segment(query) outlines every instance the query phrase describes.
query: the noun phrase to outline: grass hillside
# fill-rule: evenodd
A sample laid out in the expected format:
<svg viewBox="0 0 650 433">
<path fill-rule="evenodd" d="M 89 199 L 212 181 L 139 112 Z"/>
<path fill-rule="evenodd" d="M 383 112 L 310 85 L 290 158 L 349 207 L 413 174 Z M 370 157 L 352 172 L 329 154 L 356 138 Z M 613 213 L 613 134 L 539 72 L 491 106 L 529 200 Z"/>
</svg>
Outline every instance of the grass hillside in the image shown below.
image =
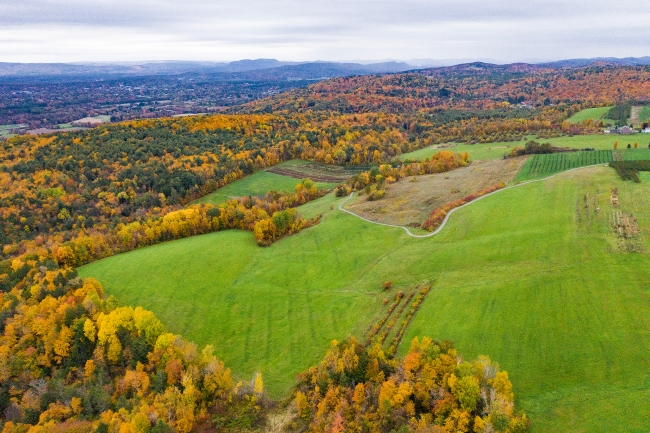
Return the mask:
<svg viewBox="0 0 650 433">
<path fill-rule="evenodd" d="M 543 143 L 548 142 L 557 147 L 565 147 L 576 149 L 592 148 L 598 150 L 612 150 L 615 142 L 618 142 L 619 149 L 626 147 L 628 143 L 633 144 L 635 141 L 639 143 L 639 147 L 647 148 L 650 141 L 650 137 L 643 134 L 634 136 L 606 135 L 588 135 L 557 137 L 548 139 L 531 136 L 519 142 L 502 142 L 479 144 L 454 144 L 436 145 L 401 155 L 400 160 L 422 160 L 431 156 L 443 148 L 446 150 L 452 150 L 458 152 L 468 152 L 471 160 L 487 160 L 503 158 L 504 154 L 509 154 L 514 146 L 518 146 L 523 147 L 527 141 L 534 140 Z"/>
<path fill-rule="evenodd" d="M 141 305 L 156 312 L 173 332 L 179 333 L 200 344 L 213 344 L 216 352 L 227 364 L 239 366 L 238 374 L 249 377 L 258 370 L 264 373 L 266 385 L 273 396 L 286 396 L 298 372 L 319 360 L 333 338 L 344 338 L 350 333 L 362 333 L 380 309 L 382 297 L 377 296 L 377 288 L 371 285 L 360 287 L 358 283 L 375 265 L 379 257 L 397 247 L 402 240 L 397 231 L 384 231 L 331 209 L 339 201 L 330 195 L 301 208 L 301 214 L 308 218 L 324 212 L 323 222 L 316 229 L 288 237 L 269 248 L 258 248 L 251 233 L 236 231 L 221 232 L 167 243 L 102 260 L 81 268 L 81 275 L 98 277 L 108 291 L 126 305 Z"/>
<path fill-rule="evenodd" d="M 602 119 L 608 114 L 612 107 L 608 106 L 609 107 L 601 107 L 585 109 L 580 111 L 569 118 L 567 122 L 576 123 L 580 123 L 589 120 L 597 121 Z"/>
<path fill-rule="evenodd" d="M 639 124 L 647 123 L 650 118 L 650 106 L 643 106 L 639 113 Z"/>
<path fill-rule="evenodd" d="M 409 238 L 402 230 L 372 225 L 336 210 L 339 200 L 330 195 L 300 208 L 303 214 L 325 213 L 321 224 L 263 249 L 255 246 L 252 234 L 230 231 L 176 241 L 95 262 L 80 269 L 80 275 L 97 277 L 124 305 L 141 305 L 154 311 L 171 329 L 201 344 L 213 343 L 216 354 L 245 377 L 261 370 L 273 396 L 286 396 L 297 373 L 322 357 L 328 340 L 362 333 L 383 312 L 382 299 L 389 296 L 379 288 L 388 279 L 397 287 L 411 287 L 424 281 L 436 281 L 403 341 L 407 342 L 417 335 L 453 340 L 467 358 L 486 353 L 510 373 L 519 406 L 531 416 L 533 432 L 642 432 L 650 421 L 650 291 L 650 260 L 647 252 L 650 229 L 650 206 L 645 198 L 650 192 L 650 183 L 623 183 L 609 167 L 593 167 L 559 175 L 551 179 L 503 191 L 456 212 L 440 235 L 425 239 Z M 616 237 L 611 226 L 610 190 L 616 186 L 623 211 L 636 217 L 642 233 L 633 240 L 644 253 L 625 253 L 626 241 Z"/>
<path fill-rule="evenodd" d="M 611 163 L 613 151 L 609 150 L 598 150 L 596 151 L 588 151 L 568 152 L 548 154 L 541 154 L 531 155 L 519 171 L 514 179 L 516 182 L 547 177 L 560 172 L 586 166 Z M 650 152 L 646 153 L 650 156 Z"/>
<path fill-rule="evenodd" d="M 227 185 L 210 194 L 198 199 L 193 203 L 203 203 L 218 204 L 233 198 L 251 195 L 252 196 L 260 196 L 265 194 L 271 190 L 287 192 L 293 192 L 297 184 L 302 180 L 265 171 L 259 171 L 251 175 L 247 176 L 240 180 Z M 336 186 L 332 183 L 316 182 L 316 187 L 324 189 Z"/>
</svg>

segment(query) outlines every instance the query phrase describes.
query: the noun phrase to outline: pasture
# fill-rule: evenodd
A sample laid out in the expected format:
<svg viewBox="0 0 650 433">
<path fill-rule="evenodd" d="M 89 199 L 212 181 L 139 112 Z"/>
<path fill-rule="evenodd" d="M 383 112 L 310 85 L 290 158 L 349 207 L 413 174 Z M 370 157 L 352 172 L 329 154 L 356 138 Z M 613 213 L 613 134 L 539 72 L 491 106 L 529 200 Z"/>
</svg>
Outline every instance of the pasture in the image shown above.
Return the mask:
<svg viewBox="0 0 650 433">
<path fill-rule="evenodd" d="M 598 150 L 594 151 L 568 152 L 549 154 L 538 154 L 530 156 L 526 163 L 522 166 L 514 180 L 517 182 L 547 177 L 560 172 L 580 167 L 599 164 L 604 164 L 612 161 L 612 150 Z"/>
<path fill-rule="evenodd" d="M 640 111 L 638 115 L 638 118 L 639 124 L 647 123 L 650 118 L 650 106 L 643 106 Z"/>
<path fill-rule="evenodd" d="M 650 160 L 650 148 L 646 147 L 640 147 L 636 149 L 626 149 L 614 151 L 613 154 L 616 155 L 615 159 L 620 159 L 628 161 L 639 160 Z"/>
<path fill-rule="evenodd" d="M 619 149 L 625 146 L 629 143 L 640 140 L 639 145 L 647 148 L 650 137 L 644 134 L 633 136 L 629 136 L 599 134 L 595 135 L 568 136 L 552 138 L 537 138 L 533 136 L 528 137 L 524 140 L 517 142 L 505 142 L 474 144 L 456 144 L 452 143 L 432 146 L 401 155 L 399 160 L 423 160 L 441 150 L 451 150 L 457 152 L 468 152 L 471 160 L 489 160 L 503 158 L 503 156 L 510 153 L 513 147 L 518 146 L 523 147 L 527 141 L 535 140 L 541 143 L 548 142 L 557 147 L 566 147 L 572 149 L 577 149 L 592 148 L 598 150 L 608 150 L 613 149 L 614 143 L 618 141 Z"/>
<path fill-rule="evenodd" d="M 347 209 L 370 220 L 385 223 L 404 226 L 419 227 L 425 222 L 434 209 L 482 190 L 502 183 L 509 184 L 526 161 L 527 157 L 523 157 L 486 161 L 475 161 L 467 166 L 447 172 L 434 174 L 408 177 L 387 186 L 385 195 L 381 200 L 373 201 L 368 201 L 366 196 L 361 196 L 346 206 Z"/>
<path fill-rule="evenodd" d="M 266 171 L 259 171 L 255 173 L 221 188 L 216 191 L 197 200 L 193 203 L 200 203 L 219 204 L 233 198 L 245 196 L 260 196 L 265 194 L 271 190 L 287 192 L 294 191 L 297 184 L 302 180 L 298 178 L 294 178 L 273 173 Z M 323 189 L 329 189 L 336 185 L 335 183 L 320 182 L 316 182 L 317 187 Z"/>
<path fill-rule="evenodd" d="M 602 119 L 606 123 L 614 123 L 610 120 L 604 118 L 609 112 L 612 106 L 608 106 L 606 107 L 600 107 L 594 108 L 584 109 L 571 116 L 567 121 L 571 123 L 581 123 L 588 120 L 591 120 L 595 122 Z"/>
<path fill-rule="evenodd" d="M 260 370 L 273 397 L 287 396 L 297 373 L 321 359 L 331 339 L 344 339 L 349 333 L 359 336 L 386 311 L 381 301 L 399 290 L 432 281 L 434 286 L 407 331 L 399 352 L 404 353 L 413 337 L 426 335 L 440 340 L 453 338 L 464 357 L 487 354 L 509 372 L 519 407 L 527 412 L 532 421 L 532 432 L 645 432 L 650 421 L 650 258 L 647 252 L 650 229 L 650 183 L 621 182 L 612 168 L 591 167 L 500 192 L 456 212 L 440 235 L 425 239 L 412 239 L 400 229 L 372 225 L 335 209 L 341 200 L 330 195 L 300 208 L 305 217 L 323 212 L 322 223 L 264 249 L 256 247 L 251 233 L 232 231 L 179 240 L 105 259 L 82 267 L 79 274 L 99 279 L 107 291 L 126 305 L 141 305 L 155 312 L 173 332 L 180 333 L 202 345 L 213 344 L 216 352 L 243 379 Z M 612 227 L 611 188 L 617 188 L 622 210 L 637 217 L 643 254 L 623 252 Z M 380 285 L 390 280 L 394 288 L 384 293 Z"/>
</svg>

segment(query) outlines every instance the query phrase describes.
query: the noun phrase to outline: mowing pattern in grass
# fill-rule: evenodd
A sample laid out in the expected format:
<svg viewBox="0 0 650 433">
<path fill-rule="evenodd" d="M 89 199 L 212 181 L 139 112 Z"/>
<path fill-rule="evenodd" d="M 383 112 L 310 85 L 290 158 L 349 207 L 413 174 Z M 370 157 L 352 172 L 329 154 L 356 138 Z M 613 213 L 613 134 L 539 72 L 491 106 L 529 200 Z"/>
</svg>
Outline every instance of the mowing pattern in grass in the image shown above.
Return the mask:
<svg viewBox="0 0 650 433">
<path fill-rule="evenodd" d="M 387 280 L 400 287 L 412 287 L 436 279 L 435 290 L 430 291 L 405 333 L 398 354 L 404 354 L 414 336 L 427 336 L 440 340 L 451 339 L 468 360 L 485 353 L 511 375 L 518 406 L 531 417 L 531 433 L 647 432 L 650 424 L 650 256 L 648 252 L 650 233 L 650 173 L 640 172 L 642 183 L 622 182 L 610 167 L 591 167 L 498 193 L 456 212 L 440 235 L 427 239 L 412 239 L 399 229 L 377 226 L 331 209 L 339 204 L 331 195 L 299 208 L 304 217 L 324 213 L 319 225 L 266 248 L 257 248 L 250 233 L 229 231 L 166 243 L 96 262 L 81 269 L 79 275 L 99 278 L 106 290 L 126 305 L 142 305 L 155 312 L 172 332 L 180 333 L 200 344 L 213 344 L 217 355 L 232 366 L 237 377 L 250 377 L 259 370 L 273 396 L 289 397 L 296 375 L 321 359 L 331 340 L 363 335 L 369 324 L 380 320 L 390 306 L 381 304 L 386 295 L 380 288 Z M 621 212 L 636 217 L 645 253 L 621 253 L 612 223 L 611 191 L 617 187 Z M 589 197 L 589 221 L 576 219 L 576 202 L 584 212 L 584 195 Z"/>
<path fill-rule="evenodd" d="M 612 161 L 612 151 L 608 150 L 595 151 L 567 152 L 548 154 L 534 155 L 524 164 L 515 178 L 515 181 L 522 181 L 546 177 L 560 172 L 575 168 L 592 165 L 608 163 Z"/>
</svg>

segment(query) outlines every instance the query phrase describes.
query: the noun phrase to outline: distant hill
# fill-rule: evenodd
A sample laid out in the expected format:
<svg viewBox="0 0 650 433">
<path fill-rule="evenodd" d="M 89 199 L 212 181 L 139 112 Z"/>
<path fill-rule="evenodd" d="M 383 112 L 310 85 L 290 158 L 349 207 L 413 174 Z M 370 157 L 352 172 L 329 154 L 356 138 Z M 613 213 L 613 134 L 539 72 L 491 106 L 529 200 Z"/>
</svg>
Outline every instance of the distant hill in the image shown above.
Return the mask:
<svg viewBox="0 0 650 433">
<path fill-rule="evenodd" d="M 41 76 L 135 76 L 160 75 L 186 73 L 191 71 L 222 70 L 227 67 L 228 63 L 194 62 L 150 62 L 148 63 L 117 63 L 113 64 L 103 63 L 74 64 L 68 63 L 0 63 L 0 77 Z"/>
<path fill-rule="evenodd" d="M 328 78 L 386 73 L 395 73 L 419 69 L 424 75 L 441 76 L 464 74 L 478 75 L 487 74 L 508 74 L 527 73 L 546 69 L 577 68 L 591 65 L 624 66 L 650 65 L 650 56 L 621 58 L 605 57 L 582 59 L 570 59 L 551 62 L 498 64 L 477 61 L 447 66 L 442 60 L 438 64 L 432 59 L 412 63 L 391 61 L 366 64 L 350 62 L 292 62 L 273 59 L 247 59 L 231 62 L 205 62 L 183 61 L 96 63 L 0 63 L 0 82 L 30 82 L 102 80 L 129 77 L 168 76 L 181 76 L 196 79 L 200 81 L 248 81 L 318 80 Z"/>
<path fill-rule="evenodd" d="M 364 65 L 365 64 L 347 63 L 316 62 L 293 65 L 288 65 L 272 68 L 245 71 L 234 73 L 218 73 L 210 74 L 204 78 L 209 78 L 217 80 L 249 80 L 253 81 L 272 80 L 278 81 L 293 80 L 320 80 L 324 79 L 357 75 L 368 75 L 382 73 L 395 73 L 414 69 L 414 67 L 406 63 L 388 62 Z"/>
<path fill-rule="evenodd" d="M 556 67 L 582 67 L 594 64 L 628 66 L 635 66 L 650 65 L 650 56 L 643 57 L 629 57 L 623 58 L 603 57 L 584 59 L 570 59 L 544 63 L 540 64 L 540 66 Z"/>
<path fill-rule="evenodd" d="M 523 63 L 516 63 L 504 65 L 480 62 L 472 62 L 453 66 L 430 68 L 417 71 L 424 75 L 441 77 L 446 76 L 473 75 L 472 76 L 503 74 L 519 74 L 535 72 L 551 68 L 543 65 Z"/>
<path fill-rule="evenodd" d="M 92 80 L 131 77 L 182 75 L 220 81 L 241 80 L 313 80 L 343 76 L 398 72 L 415 68 L 407 63 L 389 62 L 366 64 L 327 62 L 284 62 L 273 59 L 257 59 L 255 60 L 244 60 L 228 63 L 202 62 L 158 62 L 105 64 L 101 63 L 78 64 L 58 63 L 36 63 L 32 64 L 16 63 L 0 63 L 0 80 L 7 82 L 36 81 L 50 81 L 54 79 L 65 81 L 90 79 Z"/>
<path fill-rule="evenodd" d="M 236 72 L 258 70 L 265 69 L 276 68 L 289 65 L 295 65 L 300 63 L 298 62 L 287 62 L 279 61 L 275 59 L 257 59 L 255 60 L 245 59 L 238 61 L 230 62 L 223 67 L 223 72 Z"/>
</svg>

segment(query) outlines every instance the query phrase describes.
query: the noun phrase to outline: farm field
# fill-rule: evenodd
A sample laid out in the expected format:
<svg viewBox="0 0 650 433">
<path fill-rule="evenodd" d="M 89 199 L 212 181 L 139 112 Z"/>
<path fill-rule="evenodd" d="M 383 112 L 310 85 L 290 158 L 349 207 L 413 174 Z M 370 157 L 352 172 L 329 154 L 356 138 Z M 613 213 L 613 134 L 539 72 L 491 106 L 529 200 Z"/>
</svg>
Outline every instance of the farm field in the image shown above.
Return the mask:
<svg viewBox="0 0 650 433">
<path fill-rule="evenodd" d="M 650 160 L 650 149 L 646 147 L 641 147 L 636 149 L 632 148 L 633 149 L 626 149 L 614 151 L 614 154 L 619 156 L 621 159 L 630 161 L 635 160 Z"/>
<path fill-rule="evenodd" d="M 376 264 L 378 257 L 396 247 L 401 239 L 393 232 L 379 231 L 355 218 L 347 218 L 337 210 L 329 209 L 339 202 L 331 195 L 301 207 L 301 214 L 307 218 L 323 212 L 324 230 L 308 230 L 284 239 L 269 248 L 258 248 L 251 233 L 240 231 L 227 231 L 162 244 L 92 263 L 79 271 L 84 275 L 97 277 L 105 284 L 108 291 L 127 305 L 135 303 L 156 312 L 171 330 L 201 344 L 213 344 L 218 355 L 228 364 L 240 367 L 236 374 L 249 378 L 257 371 L 263 371 L 265 385 L 274 397 L 287 395 L 297 373 L 320 359 L 333 338 L 344 338 L 350 333 L 361 333 L 379 311 L 382 298 L 377 295 L 377 287 L 361 288 L 355 284 Z M 121 268 L 120 281 L 114 280 L 116 267 Z M 340 232 L 332 233 L 332 221 Z M 155 287 L 157 293 L 152 297 L 149 290 Z"/>
<path fill-rule="evenodd" d="M 265 171 L 259 171 L 234 182 L 229 184 L 195 201 L 194 203 L 204 203 L 217 204 L 222 203 L 232 198 L 245 196 L 249 195 L 254 196 L 264 195 L 271 190 L 289 192 L 295 190 L 295 186 L 302 180 Z M 316 187 L 324 189 L 331 188 L 337 184 L 332 183 L 316 182 Z"/>
<path fill-rule="evenodd" d="M 320 182 L 337 184 L 344 182 L 350 177 L 363 171 L 368 169 L 369 166 L 358 165 L 356 166 L 345 166 L 329 165 L 303 160 L 296 159 L 287 161 L 267 169 L 267 171 L 299 179 L 308 177 L 316 182 Z"/>
<path fill-rule="evenodd" d="M 613 150 L 598 150 L 596 151 L 571 152 L 548 154 L 542 154 L 532 155 L 521 168 L 515 179 L 516 182 L 546 177 L 560 172 L 580 167 L 599 164 L 604 164 L 612 161 Z"/>
<path fill-rule="evenodd" d="M 645 106 L 643 107 L 642 107 L 638 115 L 639 117 L 639 124 L 647 123 L 650 118 L 650 106 Z"/>
<path fill-rule="evenodd" d="M 12 131 L 12 130 L 23 127 L 23 128 L 27 125 L 19 124 L 10 124 L 6 125 L 0 125 L 0 138 L 5 139 L 11 138 L 12 137 L 16 135 L 10 132 Z"/>
<path fill-rule="evenodd" d="M 98 277 L 108 292 L 127 305 L 141 305 L 155 312 L 173 332 L 181 333 L 200 344 L 213 343 L 216 354 L 229 364 L 240 367 L 235 374 L 247 379 L 260 370 L 273 396 L 287 396 L 296 374 L 322 357 L 329 339 L 343 339 L 350 333 L 360 336 L 385 311 L 381 300 L 401 289 L 434 280 L 433 287 L 405 336 L 399 351 L 404 354 L 412 337 L 427 335 L 437 339 L 452 339 L 466 358 L 486 353 L 510 373 L 519 406 L 532 418 L 532 432 L 642 432 L 650 421 L 650 365 L 647 354 L 650 349 L 650 258 L 647 251 L 650 232 L 650 206 L 644 198 L 650 193 L 650 183 L 621 182 L 613 169 L 593 166 L 501 192 L 456 212 L 440 235 L 425 239 L 410 238 L 400 229 L 372 225 L 335 209 L 341 200 L 330 195 L 300 208 L 305 216 L 324 213 L 321 224 L 263 249 L 255 246 L 252 234 L 233 230 L 171 242 L 98 261 L 79 269 L 80 275 Z M 642 253 L 626 253 L 611 227 L 610 188 L 617 188 L 622 211 L 635 215 L 640 231 L 637 241 Z M 395 288 L 386 293 L 380 289 L 383 282 L 391 280 Z"/>
<path fill-rule="evenodd" d="M 390 224 L 414 227 L 418 227 L 425 222 L 433 210 L 445 204 L 501 183 L 509 184 L 526 161 L 527 157 L 519 157 L 505 160 L 479 161 L 472 162 L 467 166 L 443 173 L 408 177 L 386 187 L 386 194 L 381 200 L 373 201 L 368 201 L 365 196 L 361 196 L 354 202 L 346 206 L 347 209 L 370 220 Z"/>
<path fill-rule="evenodd" d="M 566 147 L 574 149 L 593 148 L 597 150 L 606 150 L 613 149 L 614 143 L 618 141 L 619 145 L 619 149 L 625 146 L 629 142 L 639 141 L 639 145 L 647 148 L 648 144 L 645 141 L 650 141 L 650 137 L 645 135 L 630 137 L 632 136 L 611 135 L 600 134 L 596 135 L 588 135 L 559 137 L 546 139 L 539 139 L 533 136 L 528 137 L 524 140 L 519 142 L 505 142 L 478 144 L 452 144 L 436 145 L 401 155 L 400 160 L 423 160 L 428 157 L 430 157 L 441 149 L 450 150 L 457 152 L 468 152 L 471 160 L 487 160 L 503 158 L 504 154 L 509 154 L 514 146 L 518 146 L 523 147 L 527 141 L 535 140 L 541 143 L 548 142 L 557 147 Z"/>
<path fill-rule="evenodd" d="M 579 123 L 583 122 L 587 120 L 594 120 L 592 121 L 602 120 L 606 123 L 613 123 L 613 121 L 604 118 L 608 113 L 613 106 L 608 106 L 606 107 L 601 107 L 585 109 L 582 110 L 570 117 L 567 121 L 573 123 Z"/>
</svg>

